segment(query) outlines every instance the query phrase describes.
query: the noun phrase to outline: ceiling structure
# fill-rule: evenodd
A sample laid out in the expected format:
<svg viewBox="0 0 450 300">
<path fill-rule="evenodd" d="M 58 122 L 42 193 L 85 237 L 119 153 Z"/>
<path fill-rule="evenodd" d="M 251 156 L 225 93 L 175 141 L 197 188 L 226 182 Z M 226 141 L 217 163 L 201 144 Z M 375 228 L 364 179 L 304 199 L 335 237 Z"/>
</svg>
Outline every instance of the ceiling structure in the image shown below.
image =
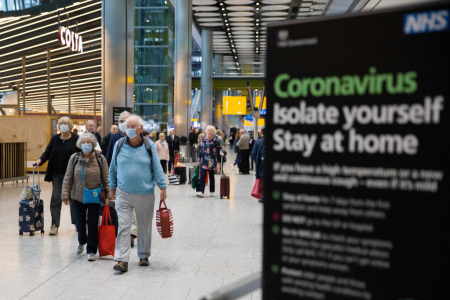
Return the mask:
<svg viewBox="0 0 450 300">
<path fill-rule="evenodd" d="M 271 22 L 281 22 L 287 20 L 315 18 L 327 15 L 352 13 L 394 6 L 422 2 L 426 0 L 193 0 L 193 13 L 196 24 L 201 28 L 210 28 L 214 29 L 213 42 L 213 54 L 223 54 L 222 75 L 233 76 L 239 75 L 246 76 L 265 76 L 265 66 L 267 46 L 267 24 Z"/>
<path fill-rule="evenodd" d="M 95 107 L 97 112 L 101 111 L 101 41 L 101 0 L 89 0 L 66 5 L 68 1 L 62 1 L 60 7 L 54 2 L 38 8 L 49 8 L 35 16 L 26 16 L 4 19 L 0 24 L 0 93 L 19 89 L 21 92 L 20 107 L 25 99 L 25 110 L 42 111 L 47 111 L 48 91 L 50 91 L 51 102 L 55 111 L 67 112 L 70 98 L 71 112 L 86 113 L 93 113 Z M 67 27 L 81 35 L 83 39 L 83 53 L 74 52 L 58 43 L 58 29 L 60 25 Z M 47 51 L 49 55 L 51 64 L 47 65 Z M 49 84 L 47 78 L 47 73 L 51 74 Z"/>
</svg>

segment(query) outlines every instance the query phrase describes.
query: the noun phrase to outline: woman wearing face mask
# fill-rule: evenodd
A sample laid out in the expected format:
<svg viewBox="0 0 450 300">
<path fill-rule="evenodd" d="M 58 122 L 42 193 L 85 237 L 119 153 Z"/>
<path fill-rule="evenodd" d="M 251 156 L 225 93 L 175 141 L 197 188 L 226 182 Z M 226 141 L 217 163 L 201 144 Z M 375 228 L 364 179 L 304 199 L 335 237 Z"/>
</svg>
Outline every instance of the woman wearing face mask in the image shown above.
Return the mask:
<svg viewBox="0 0 450 300">
<path fill-rule="evenodd" d="M 97 144 L 97 140 L 95 136 L 89 133 L 83 133 L 79 138 L 76 144 L 82 151 L 71 156 L 68 165 L 64 178 L 62 193 L 62 201 L 67 205 L 69 202 L 69 195 L 71 195 L 77 221 L 77 225 L 79 246 L 76 251 L 77 255 L 83 253 L 85 244 L 87 243 L 86 251 L 88 255 L 88 261 L 96 261 L 95 255 L 97 251 L 98 241 L 98 221 L 100 204 L 92 203 L 85 204 L 83 201 L 84 196 L 84 189 L 92 190 L 98 189 L 103 185 L 107 193 L 107 199 L 105 205 L 109 205 L 110 194 L 108 180 L 108 166 L 106 158 L 99 153 L 95 153 L 95 147 Z M 86 235 L 86 223 L 87 221 L 88 233 Z M 94 196 L 98 197 L 98 193 Z"/>
<path fill-rule="evenodd" d="M 76 144 L 78 136 L 70 131 L 73 127 L 72 119 L 66 117 L 59 118 L 58 127 L 61 133 L 52 137 L 46 149 L 39 159 L 34 164 L 40 166 L 48 161 L 48 164 L 45 177 L 45 181 L 52 182 L 52 195 L 50 205 L 50 210 L 52 218 L 50 233 L 50 235 L 57 235 L 60 224 L 61 209 L 62 205 L 61 198 L 62 186 L 68 163 L 71 155 L 78 151 Z M 72 206 L 72 201 L 69 197 L 72 224 L 75 224 L 75 218 Z"/>
<path fill-rule="evenodd" d="M 200 169 L 200 177 L 198 186 L 197 197 L 203 198 L 204 194 L 206 178 L 207 172 L 209 175 L 210 198 L 214 196 L 215 188 L 215 182 L 214 175 L 217 163 L 218 157 L 223 155 L 222 147 L 216 134 L 215 136 L 216 131 L 214 126 L 210 125 L 206 127 L 206 136 L 200 140 L 199 145 L 197 163 Z"/>
<path fill-rule="evenodd" d="M 164 133 L 160 133 L 159 137 L 161 138 L 155 143 L 160 161 L 163 169 L 164 173 L 167 173 L 167 162 L 168 162 L 170 158 L 168 144 L 165 139 L 165 135 Z"/>
</svg>

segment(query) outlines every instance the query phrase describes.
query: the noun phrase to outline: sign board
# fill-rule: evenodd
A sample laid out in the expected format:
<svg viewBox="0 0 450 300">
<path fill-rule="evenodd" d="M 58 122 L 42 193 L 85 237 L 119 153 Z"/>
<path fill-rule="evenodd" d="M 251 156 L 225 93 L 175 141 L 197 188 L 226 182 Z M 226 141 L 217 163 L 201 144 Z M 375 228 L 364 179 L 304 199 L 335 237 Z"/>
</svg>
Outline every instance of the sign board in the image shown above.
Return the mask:
<svg viewBox="0 0 450 300">
<path fill-rule="evenodd" d="M 113 124 L 117 125 L 119 124 L 119 120 L 120 114 L 124 111 L 130 111 L 128 112 L 133 113 L 133 109 L 132 108 L 120 107 L 113 107 Z"/>
<path fill-rule="evenodd" d="M 449 218 L 450 206 L 449 158 L 450 94 L 450 6 L 448 2 L 394 11 L 356 15 L 345 18 L 316 19 L 269 27 L 267 72 L 268 100 L 266 136 L 264 236 L 263 300 L 319 299 L 324 300 L 362 300 L 447 299 L 450 294 L 449 274 L 450 264 Z"/>
<path fill-rule="evenodd" d="M 223 98 L 223 114 L 226 115 L 245 115 L 246 113 L 246 107 L 247 97 L 243 96 L 226 96 L 224 97 Z"/>
<path fill-rule="evenodd" d="M 260 101 L 261 101 L 261 97 L 259 96 L 257 97 L 256 98 L 256 105 L 255 107 L 259 109 Z M 263 104 L 262 109 L 266 109 L 267 103 L 267 97 L 264 97 L 264 101 Z"/>
<path fill-rule="evenodd" d="M 81 35 L 70 30 L 70 29 L 63 26 L 60 26 L 58 32 L 58 40 L 60 45 L 68 48 L 75 52 L 83 52 L 83 44 L 82 37 Z"/>
<path fill-rule="evenodd" d="M 253 124 L 253 119 L 250 121 L 249 122 L 246 118 L 244 121 L 244 126 L 247 127 L 253 126 L 254 122 Z M 265 119 L 258 119 L 258 127 L 264 127 L 265 125 Z"/>
</svg>

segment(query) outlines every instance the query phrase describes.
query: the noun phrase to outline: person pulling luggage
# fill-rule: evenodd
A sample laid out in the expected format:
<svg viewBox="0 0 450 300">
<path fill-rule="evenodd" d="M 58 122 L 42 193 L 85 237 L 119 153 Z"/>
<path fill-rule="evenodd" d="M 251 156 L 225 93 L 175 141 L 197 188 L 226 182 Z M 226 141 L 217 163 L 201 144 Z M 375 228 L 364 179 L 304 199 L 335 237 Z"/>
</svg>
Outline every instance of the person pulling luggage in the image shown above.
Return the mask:
<svg viewBox="0 0 450 300">
<path fill-rule="evenodd" d="M 62 189 L 62 200 L 67 206 L 70 198 L 74 199 L 73 204 L 77 221 L 78 240 L 79 244 L 75 253 L 82 254 L 87 243 L 86 251 L 88 255 L 88 261 L 95 261 L 96 257 L 98 242 L 98 223 L 99 211 L 102 201 L 105 205 L 109 205 L 109 199 L 111 199 L 108 183 L 108 166 L 106 158 L 101 154 L 94 150 L 98 143 L 96 138 L 93 134 L 87 133 L 83 133 L 79 138 L 75 145 L 83 151 L 73 154 L 70 158 L 66 173 L 65 174 Z M 106 199 L 101 200 L 101 194 L 103 188 L 106 193 Z M 88 229 L 88 233 L 86 233 L 86 222 Z"/>
<path fill-rule="evenodd" d="M 42 166 L 45 162 L 49 161 L 44 181 L 52 182 L 52 193 L 50 205 L 50 210 L 52 219 L 49 235 L 57 235 L 60 224 L 61 212 L 62 205 L 61 198 L 61 194 L 64 176 L 66 172 L 69 160 L 74 153 L 78 151 L 76 145 L 78 136 L 70 131 L 73 127 L 73 123 L 71 119 L 67 117 L 61 117 L 58 122 L 58 127 L 61 133 L 53 136 L 41 157 L 33 165 Z M 75 220 L 74 209 L 72 203 L 72 199 L 68 198 L 70 205 L 71 218 L 72 224 L 75 224 Z"/>
<path fill-rule="evenodd" d="M 200 170 L 199 189 L 197 193 L 197 197 L 203 198 L 204 196 L 205 185 L 207 173 L 209 173 L 209 177 L 210 197 L 214 197 L 215 187 L 215 182 L 214 175 L 217 163 L 217 159 L 219 155 L 223 157 L 222 147 L 217 136 L 215 135 L 216 131 L 214 126 L 210 125 L 206 127 L 206 137 L 200 140 L 198 153 L 197 164 Z"/>
</svg>

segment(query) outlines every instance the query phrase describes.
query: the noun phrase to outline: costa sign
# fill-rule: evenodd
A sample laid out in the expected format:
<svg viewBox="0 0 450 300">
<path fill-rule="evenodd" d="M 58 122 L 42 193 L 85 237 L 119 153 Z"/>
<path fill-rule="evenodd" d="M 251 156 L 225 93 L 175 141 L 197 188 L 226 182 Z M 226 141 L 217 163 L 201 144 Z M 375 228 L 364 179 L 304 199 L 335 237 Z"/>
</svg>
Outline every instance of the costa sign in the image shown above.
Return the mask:
<svg viewBox="0 0 450 300">
<path fill-rule="evenodd" d="M 73 51 L 79 52 L 83 52 L 83 47 L 82 36 L 78 34 L 63 26 L 60 26 L 58 32 L 58 40 L 60 44 L 60 45 L 65 46 Z"/>
</svg>

